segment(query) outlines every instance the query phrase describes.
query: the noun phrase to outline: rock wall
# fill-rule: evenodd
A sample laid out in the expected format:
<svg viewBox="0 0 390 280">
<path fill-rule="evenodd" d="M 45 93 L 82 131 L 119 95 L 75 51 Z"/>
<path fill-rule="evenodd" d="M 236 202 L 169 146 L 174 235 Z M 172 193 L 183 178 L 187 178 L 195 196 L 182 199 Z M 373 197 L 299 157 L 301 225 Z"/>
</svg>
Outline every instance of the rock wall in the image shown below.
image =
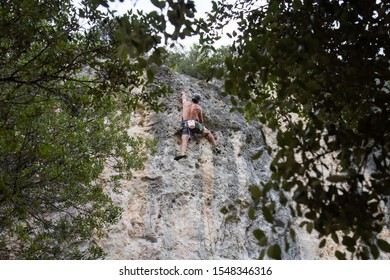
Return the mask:
<svg viewBox="0 0 390 280">
<path fill-rule="evenodd" d="M 248 187 L 266 180 L 269 175 L 269 159 L 267 155 L 255 161 L 250 160 L 254 150 L 265 143 L 261 131 L 254 125 L 248 125 L 243 117 L 236 113 L 229 113 L 230 107 L 220 96 L 218 87 L 171 71 L 163 66 L 156 78 L 156 82 L 165 82 L 176 92 L 162 101 L 166 104 L 166 110 L 161 113 L 143 111 L 134 115 L 129 134 L 158 139 L 158 153 L 150 158 L 144 170 L 136 173 L 131 181 L 123 182 L 121 194 L 112 193 L 113 200 L 124 209 L 121 221 L 108 233 L 106 238 L 97 242 L 109 253 L 108 259 L 252 259 L 258 257 L 259 249 L 252 235 L 252 231 L 263 222 L 251 221 L 246 214 L 251 200 Z M 222 148 L 221 154 L 213 154 L 210 143 L 203 137 L 194 138 L 189 142 L 187 154 L 189 158 L 175 161 L 174 156 L 180 154 L 181 94 L 182 89 L 186 92 L 189 99 L 193 92 L 199 92 L 202 96 L 201 106 L 204 112 L 205 124 L 214 134 Z"/>
<path fill-rule="evenodd" d="M 250 159 L 258 148 L 265 145 L 264 134 L 255 123 L 248 124 L 239 113 L 231 113 L 229 102 L 219 95 L 219 87 L 187 76 L 178 74 L 165 67 L 161 67 L 155 81 L 169 85 L 175 91 L 172 95 L 162 100 L 166 105 L 164 112 L 158 113 L 143 111 L 135 113 L 129 134 L 158 139 L 158 152 L 148 161 L 144 170 L 137 172 L 132 180 L 123 182 L 121 194 L 111 193 L 113 200 L 124 209 L 122 218 L 104 238 L 96 241 L 108 252 L 108 259 L 252 259 L 258 258 L 260 249 L 252 233 L 257 227 L 270 234 L 271 229 L 258 212 L 257 220 L 250 220 L 247 214 L 251 200 L 249 186 L 258 185 L 269 178 L 270 156 L 265 153 L 257 160 Z M 174 156 L 180 154 L 181 102 L 181 90 L 186 92 L 188 99 L 195 91 L 202 95 L 201 105 L 204 112 L 205 124 L 214 134 L 222 148 L 222 153 L 217 155 L 212 152 L 211 146 L 205 138 L 192 138 L 188 146 L 187 159 L 175 161 Z M 298 234 L 296 243 L 291 244 L 288 253 L 283 252 L 283 259 L 307 259 L 330 258 L 335 248 L 318 249 L 318 241 L 301 229 L 297 229 Z M 281 231 L 272 234 L 270 242 L 278 242 L 283 249 L 283 242 L 289 233 Z M 275 214 L 282 220 L 288 220 L 288 213 L 280 206 Z"/>
<path fill-rule="evenodd" d="M 255 161 L 250 160 L 254 147 L 264 145 L 264 140 L 261 133 L 255 125 L 248 125 L 242 116 L 229 112 L 230 106 L 218 95 L 219 87 L 171 71 L 167 67 L 162 67 L 156 79 L 169 85 L 176 92 L 162 101 L 166 104 L 166 110 L 161 113 L 143 111 L 134 115 L 132 125 L 129 134 L 158 139 L 158 153 L 150 158 L 144 170 L 136 173 L 132 181 L 123 182 L 122 194 L 111 194 L 115 202 L 125 209 L 121 220 L 99 244 L 109 253 L 108 259 L 257 259 L 259 250 L 251 232 L 259 225 L 249 219 L 246 213 L 251 199 L 247 186 L 260 183 L 269 177 L 269 158 L 265 156 Z M 188 99 L 196 91 L 202 95 L 201 105 L 203 109 L 206 126 L 211 130 L 222 148 L 221 154 L 213 154 L 210 143 L 204 138 L 192 138 L 188 146 L 187 158 L 176 162 L 173 157 L 180 153 L 181 95 L 182 90 L 186 91 Z M 228 213 L 220 210 L 226 209 Z"/>
</svg>

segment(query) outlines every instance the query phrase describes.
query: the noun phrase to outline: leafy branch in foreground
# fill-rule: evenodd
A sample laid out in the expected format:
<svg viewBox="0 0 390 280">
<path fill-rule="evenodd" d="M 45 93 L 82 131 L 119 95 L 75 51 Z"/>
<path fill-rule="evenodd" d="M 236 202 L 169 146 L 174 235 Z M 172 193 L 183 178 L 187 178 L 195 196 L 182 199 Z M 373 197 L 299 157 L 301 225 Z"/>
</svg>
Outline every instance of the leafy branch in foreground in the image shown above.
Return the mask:
<svg viewBox="0 0 390 280">
<path fill-rule="evenodd" d="M 84 0 L 81 7 L 75 7 L 72 1 L 2 1 L 0 8 L 0 66 L 2 70 L 0 76 L 0 259 L 86 259 L 103 257 L 104 253 L 92 240 L 108 226 L 119 219 L 121 211 L 104 192 L 105 188 L 116 188 L 120 180 L 130 179 L 132 170 L 141 168 L 153 146 L 141 139 L 134 138 L 127 133 L 131 112 L 144 105 L 156 110 L 161 109 L 157 99 L 168 91 L 158 86 L 155 91 L 132 91 L 149 82 L 142 77 L 148 64 L 126 57 L 119 58 L 117 53 L 120 43 L 118 21 L 96 9 L 96 5 Z M 114 173 L 102 179 L 101 175 L 108 161 Z"/>
<path fill-rule="evenodd" d="M 261 6 L 255 1 L 238 1 L 232 4 L 225 1 L 213 1 L 214 9 L 210 16 L 210 27 L 223 28 L 223 23 L 236 19 L 240 32 L 231 35 L 235 40 L 232 46 L 233 55 L 225 59 L 228 71 L 225 86 L 238 110 L 246 114 L 249 119 L 258 120 L 274 130 L 279 148 L 273 151 L 272 176 L 268 183 L 258 187 L 253 208 L 258 210 L 261 200 L 261 210 L 275 229 L 277 221 L 272 215 L 275 204 L 290 209 L 290 216 L 304 219 L 302 225 L 310 232 L 316 230 L 321 240 L 320 247 L 325 246 L 328 236 L 346 249 L 335 254 L 339 258 L 379 258 L 381 253 L 390 253 L 389 243 L 380 236 L 381 231 L 390 228 L 385 214 L 389 207 L 390 159 L 390 125 L 389 52 L 390 40 L 388 35 L 390 4 L 383 1 L 269 1 Z M 273 191 L 280 193 L 279 201 L 275 201 L 269 194 Z M 290 222 L 285 227 L 291 229 L 291 237 L 296 236 Z M 263 235 L 257 232 L 257 238 L 263 240 Z"/>
</svg>

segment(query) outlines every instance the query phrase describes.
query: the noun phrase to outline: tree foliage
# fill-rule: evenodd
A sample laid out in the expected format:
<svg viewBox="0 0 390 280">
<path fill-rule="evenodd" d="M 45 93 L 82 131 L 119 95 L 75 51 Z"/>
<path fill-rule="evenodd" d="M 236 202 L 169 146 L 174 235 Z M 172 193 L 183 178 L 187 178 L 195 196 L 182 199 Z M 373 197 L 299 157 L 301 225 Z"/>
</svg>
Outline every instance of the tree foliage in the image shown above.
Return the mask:
<svg viewBox="0 0 390 280">
<path fill-rule="evenodd" d="M 195 44 L 188 50 L 179 50 L 169 51 L 164 57 L 163 62 L 174 71 L 200 79 L 208 81 L 214 78 L 222 78 L 226 69 L 225 64 L 225 60 L 230 54 L 230 48 L 225 46 L 220 48 L 204 47 Z"/>
<path fill-rule="evenodd" d="M 131 178 L 131 170 L 142 168 L 154 141 L 135 138 L 127 133 L 131 112 L 143 105 L 159 110 L 157 98 L 168 91 L 164 88 L 156 87 L 154 91 L 132 91 L 136 87 L 140 87 L 148 82 L 143 77 L 145 69 L 149 69 L 152 62 L 135 58 L 152 49 L 158 50 L 157 44 L 143 48 L 131 57 L 118 55 L 122 41 L 121 32 L 122 22 L 97 9 L 97 1 L 83 1 L 81 6 L 75 6 L 72 1 L 33 1 L 14 0 L 0 2 L 0 62 L 1 66 L 0 83 L 0 259 L 81 259 L 102 257 L 105 253 L 91 240 L 120 217 L 120 210 L 105 193 L 105 188 L 118 189 L 119 180 Z M 102 177 L 102 172 L 108 164 L 114 172 Z M 142 22 L 142 16 L 133 18 L 133 22 Z M 137 26 L 128 28 L 126 32 L 133 32 Z"/>
<path fill-rule="evenodd" d="M 275 1 L 237 1 L 231 4 L 226 1 L 213 1 L 213 11 L 210 15 L 210 27 L 220 29 L 226 22 L 235 19 L 239 26 L 239 32 L 229 35 L 235 39 L 232 47 L 233 55 L 225 60 L 228 70 L 225 86 L 237 108 L 246 114 L 248 118 L 258 120 L 276 131 L 278 148 L 275 152 L 271 168 L 273 173 L 270 181 L 259 188 L 254 201 L 261 204 L 265 214 L 275 205 L 268 193 L 272 190 L 280 193 L 280 205 L 289 207 L 292 217 L 304 218 L 302 225 L 310 232 L 315 228 L 321 239 L 330 236 L 334 241 L 343 245 L 348 253 L 338 252 L 335 257 L 343 258 L 347 257 L 367 259 L 379 257 L 379 250 L 389 254 L 389 244 L 377 236 L 386 225 L 384 210 L 388 207 L 390 176 L 390 91 L 389 87 L 390 5 L 387 1 L 306 1 L 297 0 Z M 266 220 L 275 226 L 275 220 L 271 218 Z M 296 234 L 291 228 L 292 238 Z"/>
</svg>

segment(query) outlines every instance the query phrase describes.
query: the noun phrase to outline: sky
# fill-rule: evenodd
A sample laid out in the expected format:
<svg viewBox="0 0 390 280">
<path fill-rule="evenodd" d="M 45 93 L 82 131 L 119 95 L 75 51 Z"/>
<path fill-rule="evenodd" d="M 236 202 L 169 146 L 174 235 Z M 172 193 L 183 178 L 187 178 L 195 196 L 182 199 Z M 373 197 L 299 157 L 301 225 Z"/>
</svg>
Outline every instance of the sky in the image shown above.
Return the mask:
<svg viewBox="0 0 390 280">
<path fill-rule="evenodd" d="M 152 4 L 150 0 L 125 0 L 121 2 L 118 0 L 110 3 L 110 8 L 116 10 L 117 10 L 118 14 L 122 14 L 126 13 L 129 9 L 138 9 L 146 11 L 144 12 L 149 12 L 158 9 Z M 196 12 L 195 16 L 198 18 L 205 17 L 205 13 L 212 10 L 212 0 L 193 0 L 195 3 Z M 189 48 L 193 44 L 197 44 L 199 38 L 194 36 L 180 41 L 179 42 L 184 45 L 185 48 Z M 220 40 L 216 42 L 214 46 L 217 47 L 230 44 L 232 41 L 228 36 L 224 35 Z M 231 32 L 235 29 L 237 25 L 233 22 L 223 30 L 226 32 Z"/>
</svg>

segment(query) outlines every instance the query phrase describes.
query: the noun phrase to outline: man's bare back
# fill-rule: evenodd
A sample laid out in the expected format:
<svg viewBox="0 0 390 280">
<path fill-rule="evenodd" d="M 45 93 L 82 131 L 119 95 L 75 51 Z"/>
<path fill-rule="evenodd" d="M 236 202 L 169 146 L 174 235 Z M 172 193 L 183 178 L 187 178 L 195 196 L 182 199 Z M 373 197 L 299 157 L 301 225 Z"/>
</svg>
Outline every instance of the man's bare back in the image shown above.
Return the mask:
<svg viewBox="0 0 390 280">
<path fill-rule="evenodd" d="M 201 108 L 199 105 L 190 101 L 187 101 L 185 96 L 183 93 L 182 97 L 183 107 L 183 121 L 188 120 L 195 120 L 201 123 L 203 123 L 202 109 Z"/>
</svg>

